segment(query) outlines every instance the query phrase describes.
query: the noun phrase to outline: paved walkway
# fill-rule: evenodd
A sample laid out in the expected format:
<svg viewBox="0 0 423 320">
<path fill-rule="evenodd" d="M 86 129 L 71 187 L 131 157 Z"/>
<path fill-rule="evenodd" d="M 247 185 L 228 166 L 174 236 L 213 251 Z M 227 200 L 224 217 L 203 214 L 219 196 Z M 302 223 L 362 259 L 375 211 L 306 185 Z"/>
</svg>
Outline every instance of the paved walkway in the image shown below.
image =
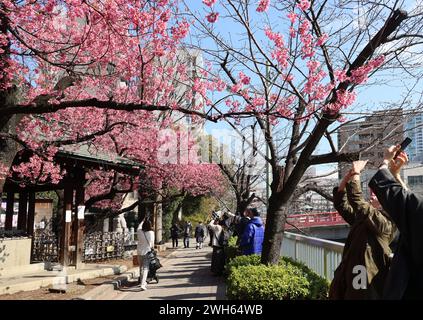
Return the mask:
<svg viewBox="0 0 423 320">
<path fill-rule="evenodd" d="M 134 281 L 128 288 L 122 288 L 120 292 L 114 299 L 123 300 L 202 300 L 221 300 L 225 299 L 225 285 L 223 277 L 214 276 L 210 271 L 211 255 L 212 251 L 211 247 L 205 247 L 200 250 L 194 248 L 179 248 L 175 250 L 163 264 L 163 267 L 157 271 L 159 278 L 159 283 L 151 282 L 148 286 L 148 291 L 141 291 Z"/>
</svg>

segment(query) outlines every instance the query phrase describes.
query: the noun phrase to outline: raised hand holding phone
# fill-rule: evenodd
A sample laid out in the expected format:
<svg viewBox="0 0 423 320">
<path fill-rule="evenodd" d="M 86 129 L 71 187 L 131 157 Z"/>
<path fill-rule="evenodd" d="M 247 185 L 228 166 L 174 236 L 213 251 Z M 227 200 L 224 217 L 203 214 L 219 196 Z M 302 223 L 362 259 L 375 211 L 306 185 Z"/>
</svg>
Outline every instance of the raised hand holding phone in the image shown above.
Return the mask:
<svg viewBox="0 0 423 320">
<path fill-rule="evenodd" d="M 405 150 L 408 145 L 412 142 L 412 139 L 408 137 L 400 144 L 400 148 L 396 153 L 394 157 L 394 161 L 396 159 L 401 152 Z"/>
</svg>

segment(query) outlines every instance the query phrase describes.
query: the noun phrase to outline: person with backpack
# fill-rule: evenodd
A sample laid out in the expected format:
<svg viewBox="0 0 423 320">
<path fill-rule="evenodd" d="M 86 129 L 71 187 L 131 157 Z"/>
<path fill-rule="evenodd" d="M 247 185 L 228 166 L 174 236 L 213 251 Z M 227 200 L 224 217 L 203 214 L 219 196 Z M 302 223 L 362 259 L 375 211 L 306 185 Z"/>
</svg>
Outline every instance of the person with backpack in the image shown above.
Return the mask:
<svg viewBox="0 0 423 320">
<path fill-rule="evenodd" d="M 147 290 L 147 278 L 149 270 L 150 259 L 149 258 L 149 254 L 154 248 L 154 244 L 155 238 L 153 229 L 149 220 L 143 220 L 139 225 L 137 229 L 138 242 L 137 249 L 138 257 L 140 272 L 140 284 L 143 291 Z"/>
<path fill-rule="evenodd" d="M 196 249 L 202 249 L 203 245 L 204 238 L 205 236 L 205 232 L 204 227 L 201 221 L 200 221 L 195 230 L 196 245 Z"/>
<path fill-rule="evenodd" d="M 184 248 L 189 248 L 189 240 L 191 235 L 192 229 L 192 223 L 191 225 L 190 221 L 187 221 L 184 228 Z"/>
<path fill-rule="evenodd" d="M 240 243 L 240 247 L 243 255 L 261 254 L 262 250 L 262 246 L 264 238 L 264 229 L 262 220 L 261 220 L 259 211 L 255 208 L 251 208 L 247 210 L 246 214 L 250 219 L 247 224 L 244 230 Z"/>
</svg>

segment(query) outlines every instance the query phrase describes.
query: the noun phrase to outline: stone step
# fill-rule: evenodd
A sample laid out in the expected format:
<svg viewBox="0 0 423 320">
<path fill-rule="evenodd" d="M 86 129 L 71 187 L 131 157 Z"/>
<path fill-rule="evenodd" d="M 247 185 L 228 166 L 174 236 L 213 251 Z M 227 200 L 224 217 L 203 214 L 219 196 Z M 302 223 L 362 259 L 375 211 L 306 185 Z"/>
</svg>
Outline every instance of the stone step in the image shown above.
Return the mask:
<svg viewBox="0 0 423 320">
<path fill-rule="evenodd" d="M 41 263 L 35 263 L 26 265 L 10 267 L 0 268 L 0 277 L 9 277 L 17 275 L 27 274 L 31 273 L 35 273 L 39 271 L 43 271 L 45 269 L 45 265 L 42 261 Z"/>
</svg>

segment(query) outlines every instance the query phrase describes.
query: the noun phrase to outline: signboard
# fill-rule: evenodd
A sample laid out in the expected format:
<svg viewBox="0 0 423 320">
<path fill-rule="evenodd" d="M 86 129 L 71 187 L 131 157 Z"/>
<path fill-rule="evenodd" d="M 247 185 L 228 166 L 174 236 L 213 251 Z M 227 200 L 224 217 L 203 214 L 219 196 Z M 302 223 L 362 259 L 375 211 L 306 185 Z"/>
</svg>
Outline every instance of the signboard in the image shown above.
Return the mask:
<svg viewBox="0 0 423 320">
<path fill-rule="evenodd" d="M 72 212 L 71 210 L 66 210 L 65 217 L 65 221 L 66 223 L 71 222 Z"/>
<path fill-rule="evenodd" d="M 78 206 L 78 220 L 80 220 L 84 219 L 85 211 L 85 206 Z"/>
<path fill-rule="evenodd" d="M 106 251 L 107 252 L 113 252 L 114 250 L 114 246 L 107 246 Z"/>
</svg>

